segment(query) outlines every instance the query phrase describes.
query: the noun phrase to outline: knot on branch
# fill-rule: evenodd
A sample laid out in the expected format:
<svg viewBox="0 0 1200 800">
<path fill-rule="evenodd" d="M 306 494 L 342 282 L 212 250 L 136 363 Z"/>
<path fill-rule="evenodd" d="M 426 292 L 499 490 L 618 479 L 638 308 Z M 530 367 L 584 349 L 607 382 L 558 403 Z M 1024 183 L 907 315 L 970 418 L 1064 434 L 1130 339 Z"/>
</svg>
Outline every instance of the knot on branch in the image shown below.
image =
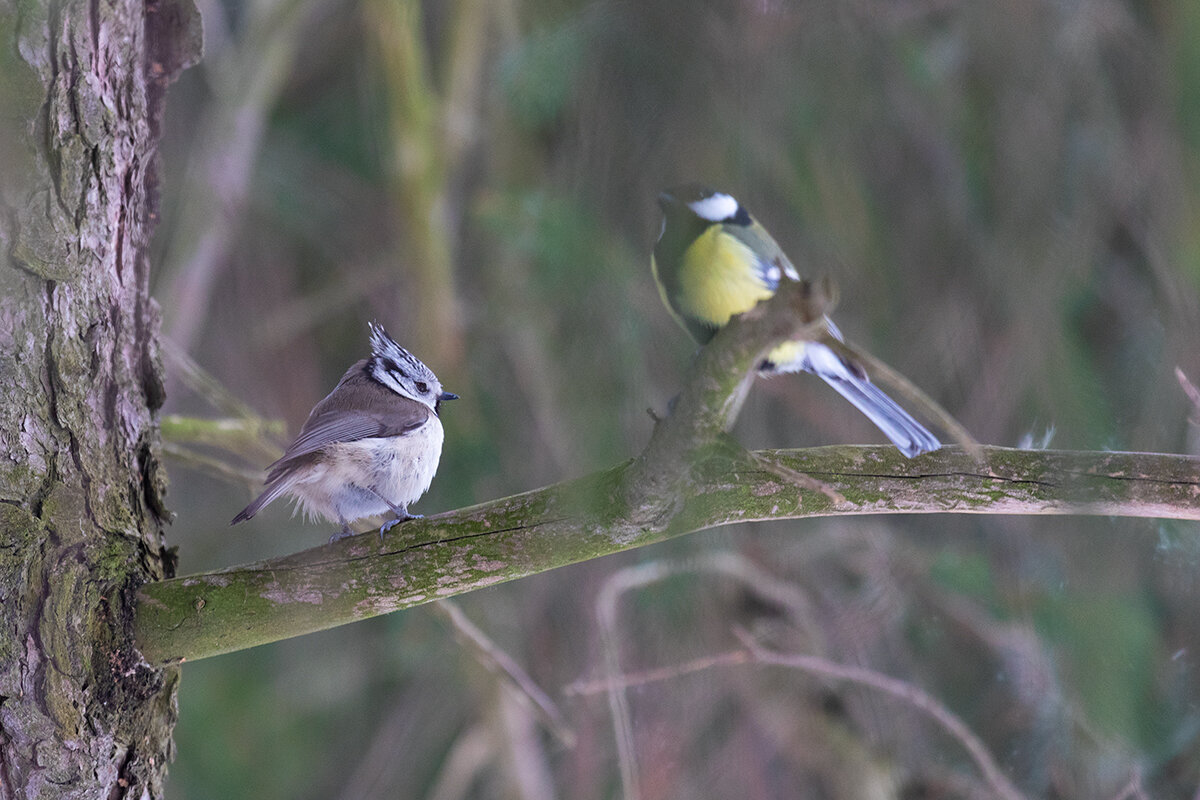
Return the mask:
<svg viewBox="0 0 1200 800">
<path fill-rule="evenodd" d="M 740 315 L 741 319 L 751 322 L 762 320 L 767 327 L 764 350 L 768 350 L 784 341 L 818 340 L 826 330 L 825 318 L 837 305 L 838 291 L 835 283 L 826 275 L 814 281 L 804 280 L 800 281 L 784 280 L 775 295 Z"/>
<path fill-rule="evenodd" d="M 667 417 L 658 419 L 650 441 L 629 472 L 625 495 L 632 508 L 645 507 L 658 498 L 684 493 L 694 470 L 716 452 L 726 459 L 735 451 L 739 460 L 749 462 L 749 456 L 727 433 L 735 422 L 764 355 L 782 342 L 829 338 L 826 315 L 835 305 L 836 290 L 828 278 L 817 281 L 784 281 L 775 295 L 729 321 L 698 353 L 687 373 L 682 390 L 673 400 Z"/>
</svg>

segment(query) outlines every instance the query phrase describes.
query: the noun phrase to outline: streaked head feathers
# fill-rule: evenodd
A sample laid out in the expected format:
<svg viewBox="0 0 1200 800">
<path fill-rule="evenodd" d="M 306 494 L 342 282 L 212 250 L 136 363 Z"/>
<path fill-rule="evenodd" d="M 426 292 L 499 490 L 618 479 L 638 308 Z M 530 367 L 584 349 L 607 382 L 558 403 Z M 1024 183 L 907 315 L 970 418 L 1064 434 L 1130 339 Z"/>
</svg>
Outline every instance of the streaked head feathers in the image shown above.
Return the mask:
<svg viewBox="0 0 1200 800">
<path fill-rule="evenodd" d="M 440 400 L 454 399 L 443 392 L 438 378 L 426 365 L 390 337 L 381 324 L 370 322 L 372 355 L 368 362 L 368 370 L 375 380 L 399 394 L 421 402 L 436 410 Z"/>
</svg>

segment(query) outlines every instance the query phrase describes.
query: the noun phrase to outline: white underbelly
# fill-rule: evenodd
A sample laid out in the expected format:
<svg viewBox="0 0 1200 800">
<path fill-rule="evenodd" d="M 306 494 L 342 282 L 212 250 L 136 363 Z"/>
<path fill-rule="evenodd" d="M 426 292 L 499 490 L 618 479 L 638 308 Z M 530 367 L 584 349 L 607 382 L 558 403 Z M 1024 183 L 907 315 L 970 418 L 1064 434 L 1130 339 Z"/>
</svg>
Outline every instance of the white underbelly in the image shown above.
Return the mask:
<svg viewBox="0 0 1200 800">
<path fill-rule="evenodd" d="M 437 470 L 443 443 L 443 428 L 437 416 L 431 416 L 425 424 L 403 436 L 365 439 L 326 446 L 319 461 L 302 481 L 298 481 L 292 490 L 305 513 L 349 522 L 368 516 L 385 515 L 395 506 L 405 508 L 418 499 L 427 491 Z"/>
</svg>

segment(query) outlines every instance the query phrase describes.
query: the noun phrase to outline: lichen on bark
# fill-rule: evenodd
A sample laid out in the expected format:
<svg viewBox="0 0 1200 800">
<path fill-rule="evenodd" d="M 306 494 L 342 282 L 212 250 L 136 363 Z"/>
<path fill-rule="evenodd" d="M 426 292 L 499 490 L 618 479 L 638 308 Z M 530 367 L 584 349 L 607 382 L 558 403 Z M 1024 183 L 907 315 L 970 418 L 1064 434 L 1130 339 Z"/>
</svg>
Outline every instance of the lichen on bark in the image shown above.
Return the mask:
<svg viewBox="0 0 1200 800">
<path fill-rule="evenodd" d="M 0 31 L 7 46 L 0 49 L 0 251 L 0 450 L 0 523 L 4 531 L 0 565 L 0 781 L 8 797 L 161 797 L 163 772 L 170 755 L 177 674 L 140 665 L 128 635 L 130 586 L 172 574 L 162 533 L 166 515 L 156 416 L 162 401 L 161 369 L 155 348 L 158 313 L 149 294 L 148 246 L 155 193 L 155 141 L 164 85 L 198 56 L 198 21 L 191 3 L 118 2 L 36 2 L 0 8 Z"/>
</svg>

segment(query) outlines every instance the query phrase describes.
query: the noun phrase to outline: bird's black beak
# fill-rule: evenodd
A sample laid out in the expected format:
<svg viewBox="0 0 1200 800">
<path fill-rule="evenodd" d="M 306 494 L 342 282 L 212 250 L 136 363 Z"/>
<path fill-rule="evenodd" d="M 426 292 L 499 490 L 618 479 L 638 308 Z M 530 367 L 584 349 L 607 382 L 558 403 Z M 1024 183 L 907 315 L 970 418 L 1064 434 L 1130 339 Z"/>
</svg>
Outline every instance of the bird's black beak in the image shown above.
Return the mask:
<svg viewBox="0 0 1200 800">
<path fill-rule="evenodd" d="M 459 396 L 453 393 L 447 392 L 442 392 L 437 397 L 434 407 L 435 414 L 439 412 L 441 403 L 444 401 L 454 400 L 459 399 Z"/>
</svg>

